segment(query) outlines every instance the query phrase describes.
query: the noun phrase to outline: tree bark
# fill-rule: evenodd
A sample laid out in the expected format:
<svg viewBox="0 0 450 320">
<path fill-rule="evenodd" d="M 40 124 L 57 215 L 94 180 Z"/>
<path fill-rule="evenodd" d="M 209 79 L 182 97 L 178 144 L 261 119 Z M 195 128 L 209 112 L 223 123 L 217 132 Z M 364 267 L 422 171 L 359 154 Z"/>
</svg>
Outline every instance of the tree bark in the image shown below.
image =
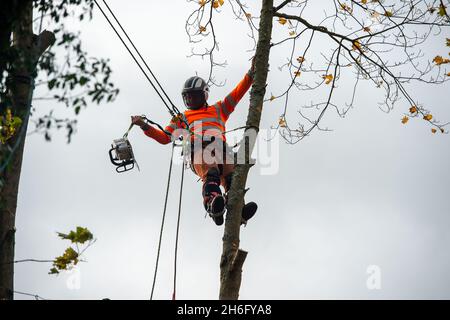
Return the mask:
<svg viewBox="0 0 450 320">
<path fill-rule="evenodd" d="M 18 1 L 19 5 L 15 8 L 17 20 L 12 22 L 13 32 L 13 45 L 18 57 L 13 61 L 9 76 L 8 85 L 9 93 L 11 97 L 13 114 L 22 118 L 22 125 L 14 137 L 9 140 L 6 145 L 2 145 L 1 160 L 2 165 L 8 160 L 10 161 L 4 171 L 0 173 L 0 293 L 0 299 L 12 300 L 14 288 L 14 264 L 9 262 L 14 261 L 15 233 L 15 222 L 18 192 L 24 146 L 32 99 L 34 78 L 36 74 L 35 70 L 38 59 L 47 48 L 54 43 L 55 39 L 53 33 L 45 31 L 38 36 L 34 35 L 32 30 L 33 14 L 32 0 Z"/>
<path fill-rule="evenodd" d="M 235 168 L 233 175 L 231 187 L 228 193 L 227 213 L 223 241 L 223 250 L 220 265 L 220 288 L 219 299 L 224 300 L 237 300 L 239 296 L 239 292 L 241 284 L 242 269 L 247 253 L 239 248 L 239 237 L 241 221 L 241 213 L 244 203 L 245 187 L 249 170 L 252 165 L 250 158 L 257 137 L 261 117 L 266 86 L 272 29 L 273 9 L 273 0 L 263 0 L 259 28 L 259 36 L 255 56 L 255 73 L 254 82 L 250 94 L 250 104 L 245 133 L 238 152 L 238 163 Z M 246 163 L 242 163 L 244 158 Z"/>
</svg>

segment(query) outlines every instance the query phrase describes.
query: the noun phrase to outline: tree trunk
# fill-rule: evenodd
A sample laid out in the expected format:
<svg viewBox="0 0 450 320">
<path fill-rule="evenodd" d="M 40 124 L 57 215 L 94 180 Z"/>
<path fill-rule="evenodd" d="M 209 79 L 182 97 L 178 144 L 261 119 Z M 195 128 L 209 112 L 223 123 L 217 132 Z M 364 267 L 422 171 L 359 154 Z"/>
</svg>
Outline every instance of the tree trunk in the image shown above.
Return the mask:
<svg viewBox="0 0 450 320">
<path fill-rule="evenodd" d="M 250 94 L 250 104 L 245 133 L 238 152 L 238 159 L 247 161 L 243 164 L 239 161 L 233 174 L 232 184 L 228 194 L 228 206 L 223 239 L 223 251 L 220 264 L 221 273 L 220 278 L 220 290 L 219 299 L 224 300 L 237 300 L 239 296 L 239 291 L 241 283 L 242 267 L 246 257 L 247 253 L 239 248 L 239 238 L 241 219 L 241 213 L 244 202 L 245 187 L 248 173 L 251 166 L 250 158 L 259 129 L 267 78 L 273 15 L 273 0 L 263 0 L 259 28 L 259 37 L 255 55 L 255 76 L 253 85 Z"/>
<path fill-rule="evenodd" d="M 18 57 L 13 61 L 8 84 L 9 93 L 11 97 L 13 114 L 20 117 L 23 121 L 20 129 L 6 144 L 1 146 L 1 164 L 10 161 L 4 170 L 0 175 L 0 299 L 13 299 L 13 287 L 14 264 L 10 262 L 14 261 L 15 231 L 15 221 L 18 191 L 25 140 L 31 105 L 31 101 L 34 88 L 33 84 L 36 73 L 35 69 L 38 59 L 47 48 L 54 43 L 55 39 L 53 33 L 44 30 L 39 36 L 35 36 L 32 29 L 33 15 L 32 0 L 18 1 L 19 5 L 15 8 L 17 20 L 13 22 L 13 45 Z"/>
</svg>

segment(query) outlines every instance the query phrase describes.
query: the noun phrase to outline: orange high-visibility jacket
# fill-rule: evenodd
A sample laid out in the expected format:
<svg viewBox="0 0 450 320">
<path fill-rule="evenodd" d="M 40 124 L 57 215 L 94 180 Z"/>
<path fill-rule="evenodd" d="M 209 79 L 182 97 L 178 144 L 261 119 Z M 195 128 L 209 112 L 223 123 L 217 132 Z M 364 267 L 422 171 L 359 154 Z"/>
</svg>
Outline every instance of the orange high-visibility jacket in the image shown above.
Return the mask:
<svg viewBox="0 0 450 320">
<path fill-rule="evenodd" d="M 182 114 L 189 125 L 189 130 L 193 133 L 192 138 L 202 138 L 203 135 L 214 136 L 220 138 L 224 141 L 226 140 L 225 135 L 222 133 L 226 131 L 225 126 L 230 114 L 234 111 L 237 104 L 242 98 L 252 85 L 253 80 L 251 72 L 249 71 L 233 90 L 222 100 L 212 105 L 195 110 L 187 110 Z M 144 131 L 145 134 L 162 144 L 167 144 L 171 142 L 171 137 L 166 134 L 162 131 L 151 126 L 148 130 Z M 165 129 L 168 132 L 172 134 L 172 139 L 176 139 L 180 134 L 180 133 L 173 135 L 174 131 L 178 129 L 186 129 L 185 123 L 178 119 L 174 118 Z"/>
</svg>

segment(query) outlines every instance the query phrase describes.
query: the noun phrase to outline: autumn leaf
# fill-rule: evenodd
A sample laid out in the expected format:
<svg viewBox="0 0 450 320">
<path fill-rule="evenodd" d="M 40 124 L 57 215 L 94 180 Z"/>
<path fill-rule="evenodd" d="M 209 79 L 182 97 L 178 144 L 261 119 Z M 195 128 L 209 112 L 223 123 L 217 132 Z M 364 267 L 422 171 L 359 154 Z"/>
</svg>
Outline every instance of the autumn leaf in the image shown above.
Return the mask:
<svg viewBox="0 0 450 320">
<path fill-rule="evenodd" d="M 294 31 L 290 31 L 289 34 L 291 36 L 295 36 L 296 34 L 296 32 Z"/>
<path fill-rule="evenodd" d="M 223 5 L 224 4 L 224 0 L 214 0 L 213 3 L 213 8 L 217 9 L 218 7 Z"/>
<path fill-rule="evenodd" d="M 386 10 L 384 14 L 386 17 L 392 17 L 393 15 L 392 11 Z"/>
<path fill-rule="evenodd" d="M 450 38 L 446 38 L 446 46 L 449 46 L 450 48 Z"/>
<path fill-rule="evenodd" d="M 306 59 L 302 56 L 300 56 L 296 59 L 299 63 L 303 63 L 305 60 Z"/>
<path fill-rule="evenodd" d="M 446 11 L 446 8 L 442 3 L 439 7 L 439 9 L 438 14 L 442 17 L 446 16 L 447 15 Z"/>
<path fill-rule="evenodd" d="M 403 123 L 401 124 L 406 124 L 409 120 L 410 119 L 406 116 L 404 116 L 401 121 Z"/>
<path fill-rule="evenodd" d="M 361 0 L 362 5 L 363 4 L 367 4 L 367 0 Z"/>
<path fill-rule="evenodd" d="M 355 50 L 361 50 L 361 43 L 357 40 L 355 40 L 352 45 L 352 49 Z"/>
<path fill-rule="evenodd" d="M 450 72 L 446 74 L 446 75 L 450 77 Z"/>
<path fill-rule="evenodd" d="M 275 96 L 271 95 L 270 99 L 268 100 L 272 101 L 275 100 Z"/>
<path fill-rule="evenodd" d="M 332 82 L 334 77 L 333 76 L 332 74 L 327 74 L 329 75 L 325 75 L 321 77 L 325 80 L 325 84 L 327 84 L 327 85 L 331 83 Z"/>
<path fill-rule="evenodd" d="M 351 6 L 350 8 L 347 4 L 343 3 L 342 3 L 341 2 L 340 7 L 342 10 L 347 12 L 351 14 L 352 12 Z"/>
<path fill-rule="evenodd" d="M 279 118 L 279 126 L 283 128 L 285 128 L 287 126 L 286 121 L 284 117 L 285 116 L 283 116 Z"/>
<path fill-rule="evenodd" d="M 441 133 L 444 133 L 444 129 L 442 128 L 440 128 Z"/>
<path fill-rule="evenodd" d="M 409 108 L 409 112 L 412 114 L 417 113 L 417 107 L 415 106 L 413 106 Z"/>
<path fill-rule="evenodd" d="M 301 75 L 301 72 L 300 71 L 296 71 L 295 73 L 294 71 L 294 76 L 297 77 Z"/>
<path fill-rule="evenodd" d="M 433 60 L 434 63 L 439 66 L 440 65 L 450 63 L 450 59 L 446 58 L 442 58 L 444 57 L 437 55 L 439 56 L 436 56 Z"/>
<path fill-rule="evenodd" d="M 249 19 L 253 18 L 252 17 L 251 13 L 245 13 L 245 16 Z"/>
<path fill-rule="evenodd" d="M 371 31 L 370 27 L 364 27 L 363 30 L 364 31 L 368 33 L 372 32 Z"/>
<path fill-rule="evenodd" d="M 429 121 L 431 121 L 433 117 L 432 116 L 431 114 L 428 114 L 424 115 L 423 119 Z"/>
<path fill-rule="evenodd" d="M 286 24 L 287 21 L 288 20 L 282 17 L 281 16 L 278 20 L 278 22 L 282 25 Z"/>
<path fill-rule="evenodd" d="M 204 6 L 206 4 L 206 0 L 199 0 L 198 2 L 200 6 Z"/>
<path fill-rule="evenodd" d="M 206 27 L 202 26 L 200 26 L 199 29 L 200 33 L 205 32 L 207 30 Z"/>
<path fill-rule="evenodd" d="M 437 131 L 435 128 L 432 128 L 431 131 L 434 135 Z"/>
</svg>

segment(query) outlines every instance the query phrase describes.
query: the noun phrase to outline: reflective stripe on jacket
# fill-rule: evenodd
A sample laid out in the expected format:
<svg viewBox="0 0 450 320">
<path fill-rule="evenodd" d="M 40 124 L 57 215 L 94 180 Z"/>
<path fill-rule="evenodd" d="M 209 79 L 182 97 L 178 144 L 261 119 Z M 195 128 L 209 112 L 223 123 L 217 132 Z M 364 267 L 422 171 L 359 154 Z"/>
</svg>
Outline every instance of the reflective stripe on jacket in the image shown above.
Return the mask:
<svg viewBox="0 0 450 320">
<path fill-rule="evenodd" d="M 200 138 L 204 136 L 214 136 L 226 140 L 225 135 L 222 133 L 226 131 L 225 125 L 230 115 L 234 110 L 236 106 L 252 85 L 253 79 L 249 71 L 245 76 L 231 92 L 222 100 L 212 105 L 195 110 L 187 110 L 182 114 L 189 125 L 189 129 L 193 134 L 193 139 Z M 165 130 L 172 134 L 172 139 L 176 139 L 182 134 L 182 130 L 176 129 L 186 129 L 185 123 L 179 119 L 173 118 Z M 170 137 L 160 130 L 152 127 L 144 132 L 148 136 L 163 144 L 167 144 L 171 141 Z"/>
</svg>

